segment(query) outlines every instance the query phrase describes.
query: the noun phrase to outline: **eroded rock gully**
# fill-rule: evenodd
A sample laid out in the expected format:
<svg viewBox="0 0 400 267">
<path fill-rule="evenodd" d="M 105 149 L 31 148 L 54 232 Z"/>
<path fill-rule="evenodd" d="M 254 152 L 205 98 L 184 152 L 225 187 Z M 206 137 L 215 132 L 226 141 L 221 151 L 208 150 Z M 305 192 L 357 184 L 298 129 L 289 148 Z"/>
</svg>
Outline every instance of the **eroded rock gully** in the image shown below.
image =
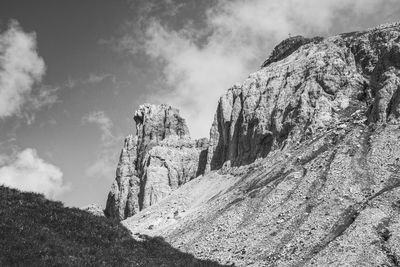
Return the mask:
<svg viewBox="0 0 400 267">
<path fill-rule="evenodd" d="M 252 74 L 243 83 L 235 85 L 221 97 L 210 132 L 209 148 L 205 151 L 193 146 L 208 159 L 204 167 L 206 174 L 195 179 L 190 179 L 162 199 L 123 221 L 124 225 L 135 234 L 162 236 L 175 247 L 201 258 L 213 259 L 223 264 L 234 264 L 238 266 L 397 266 L 400 258 L 400 106 L 400 49 L 400 24 L 394 23 L 363 31 L 344 34 L 327 38 L 308 38 L 298 37 L 281 42 L 259 71 Z M 153 155 L 151 150 L 141 149 L 149 155 Z"/>
</svg>

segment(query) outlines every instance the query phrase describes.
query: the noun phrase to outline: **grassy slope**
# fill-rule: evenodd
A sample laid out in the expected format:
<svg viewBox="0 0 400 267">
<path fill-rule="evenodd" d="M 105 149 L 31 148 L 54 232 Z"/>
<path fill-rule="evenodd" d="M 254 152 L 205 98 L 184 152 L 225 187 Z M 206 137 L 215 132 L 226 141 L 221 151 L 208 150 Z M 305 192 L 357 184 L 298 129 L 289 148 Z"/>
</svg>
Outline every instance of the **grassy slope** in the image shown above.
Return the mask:
<svg viewBox="0 0 400 267">
<path fill-rule="evenodd" d="M 47 200 L 42 195 L 33 193 L 23 193 L 16 190 L 0 186 L 0 266 L 16 265 L 21 266 L 65 265 L 120 266 L 217 266 L 214 262 L 197 260 L 192 255 L 181 252 L 173 248 L 161 238 L 148 238 L 142 242 L 132 239 L 127 229 L 117 222 L 106 218 L 92 215 L 84 211 L 73 208 L 65 208 L 62 203 Z"/>
</svg>

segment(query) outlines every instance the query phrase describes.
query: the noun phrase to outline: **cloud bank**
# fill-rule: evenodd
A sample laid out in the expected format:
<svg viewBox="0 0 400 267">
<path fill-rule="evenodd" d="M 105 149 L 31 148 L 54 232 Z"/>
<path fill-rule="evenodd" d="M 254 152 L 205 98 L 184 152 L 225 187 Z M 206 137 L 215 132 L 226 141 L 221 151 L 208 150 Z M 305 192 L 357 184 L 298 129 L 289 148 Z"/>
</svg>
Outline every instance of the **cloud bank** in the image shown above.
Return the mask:
<svg viewBox="0 0 400 267">
<path fill-rule="evenodd" d="M 139 18 L 140 26 L 121 38 L 120 46 L 124 47 L 126 51 L 137 54 L 143 52 L 161 67 L 164 75 L 165 89 L 148 96 L 150 102 L 166 102 L 180 108 L 187 119 L 193 136 L 207 136 L 216 107 L 218 97 L 237 81 L 241 81 L 250 73 L 256 70 L 267 57 L 274 45 L 290 35 L 323 35 L 337 33 L 337 30 L 351 30 L 363 27 L 367 18 L 369 23 L 382 22 L 386 15 L 397 9 L 397 0 L 285 0 L 278 1 L 265 0 L 236 0 L 232 1 L 218 1 L 203 10 L 194 9 L 194 13 L 203 12 L 204 16 L 197 16 L 202 19 L 197 21 L 187 17 L 177 25 L 176 19 L 147 12 L 150 16 Z M 175 2 L 180 7 L 174 11 L 174 17 L 179 17 L 179 12 L 184 9 L 181 1 L 167 0 L 168 5 Z M 146 4 L 146 8 L 150 10 L 153 6 Z"/>
<path fill-rule="evenodd" d="M 8 162 L 9 163 L 0 167 L 0 184 L 10 187 L 25 191 L 30 191 L 39 193 L 43 193 L 47 197 L 53 199 L 68 190 L 68 186 L 63 184 L 63 174 L 59 168 L 45 161 L 38 156 L 36 150 L 28 148 L 18 153 L 14 159 L 7 158 L 5 155 L 0 155 L 3 159 L 2 163 L 6 162 L 6 157 Z"/>
<path fill-rule="evenodd" d="M 49 87 L 41 86 L 33 87 L 41 82 L 46 70 L 45 64 L 42 58 L 37 54 L 36 34 L 24 32 L 18 22 L 12 21 L 7 30 L 0 34 L 0 118 L 5 118 L 18 115 L 27 117 L 29 123 L 34 119 L 33 112 L 45 106 L 49 106 L 56 102 L 57 98 L 55 94 L 57 90 Z"/>
</svg>

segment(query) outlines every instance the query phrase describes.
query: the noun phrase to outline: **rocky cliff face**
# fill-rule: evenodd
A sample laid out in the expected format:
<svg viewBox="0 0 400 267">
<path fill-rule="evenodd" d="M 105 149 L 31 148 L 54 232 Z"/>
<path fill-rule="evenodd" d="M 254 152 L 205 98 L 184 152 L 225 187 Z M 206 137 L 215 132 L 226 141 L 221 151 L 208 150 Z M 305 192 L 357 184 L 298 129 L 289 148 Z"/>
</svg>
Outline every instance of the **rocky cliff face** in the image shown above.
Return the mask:
<svg viewBox="0 0 400 267">
<path fill-rule="evenodd" d="M 385 28 L 340 35 L 326 39 L 318 38 L 309 39 L 301 37 L 294 37 L 284 41 L 275 48 L 272 54 L 260 70 L 254 73 L 241 84 L 233 86 L 219 101 L 218 107 L 211 130 L 208 160 L 208 168 L 212 170 L 220 168 L 226 161 L 228 165 L 237 166 L 250 163 L 269 154 L 271 150 L 299 142 L 329 128 L 352 118 L 355 111 L 365 115 L 369 122 L 397 122 L 399 115 L 399 96 L 397 90 L 399 86 L 399 35 L 398 26 L 389 26 Z"/>
<path fill-rule="evenodd" d="M 116 177 L 108 197 L 105 214 L 110 217 L 123 219 L 133 215 L 145 208 L 155 204 L 183 184 L 204 172 L 206 161 L 206 155 L 208 144 L 207 140 L 191 140 L 185 120 L 180 116 L 178 110 L 166 105 L 153 105 L 147 104 L 142 106 L 135 112 L 134 119 L 136 123 L 137 132 L 136 136 L 130 135 L 126 137 L 116 172 Z"/>
<path fill-rule="evenodd" d="M 400 24 L 391 24 L 360 32 L 349 33 L 323 39 L 319 38 L 308 39 L 299 37 L 285 41 L 279 45 L 261 68 L 242 83 L 234 86 L 220 99 L 210 134 L 210 143 L 207 159 L 207 168 L 214 171 L 187 183 L 156 204 L 123 222 L 134 233 L 143 233 L 163 237 L 174 246 L 199 257 L 217 260 L 221 263 L 239 266 L 398 266 L 400 261 L 400 132 L 399 128 L 400 110 Z"/>
</svg>

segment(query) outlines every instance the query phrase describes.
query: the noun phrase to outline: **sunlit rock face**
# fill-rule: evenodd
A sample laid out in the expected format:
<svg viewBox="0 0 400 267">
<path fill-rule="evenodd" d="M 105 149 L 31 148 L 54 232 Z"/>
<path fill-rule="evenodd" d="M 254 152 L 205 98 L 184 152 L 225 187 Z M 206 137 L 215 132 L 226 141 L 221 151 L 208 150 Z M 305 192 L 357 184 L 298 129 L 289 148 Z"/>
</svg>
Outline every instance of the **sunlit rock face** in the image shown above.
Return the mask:
<svg viewBox="0 0 400 267">
<path fill-rule="evenodd" d="M 400 24 L 391 24 L 364 31 L 349 33 L 323 39 L 297 37 L 281 42 L 260 69 L 243 82 L 232 87 L 220 100 L 211 131 L 207 168 L 211 171 L 186 183 L 158 203 L 123 221 L 124 225 L 134 233 L 161 236 L 173 246 L 201 258 L 217 260 L 221 264 L 240 266 L 399 266 L 400 258 L 400 85 L 400 49 Z"/>
<path fill-rule="evenodd" d="M 225 163 L 232 166 L 238 166 L 250 163 L 269 154 L 273 150 L 308 138 L 317 132 L 325 131 L 347 119 L 356 111 L 366 115 L 369 122 L 385 122 L 394 123 L 398 121 L 400 113 L 399 68 L 400 61 L 399 26 L 394 24 L 367 31 L 344 34 L 324 39 L 319 37 L 310 39 L 299 36 L 290 38 L 284 41 L 275 48 L 269 59 L 265 61 L 260 70 L 250 75 L 243 83 L 235 85 L 224 95 L 220 98 L 210 134 L 210 145 L 207 168 L 213 170 L 218 169 Z"/>
<path fill-rule="evenodd" d="M 178 110 L 166 105 L 158 105 L 144 104 L 136 111 L 134 117 L 136 124 L 137 132 L 136 136 L 130 135 L 126 137 L 117 168 L 116 177 L 109 194 L 105 211 L 107 216 L 119 219 L 123 219 L 133 215 L 143 209 L 156 203 L 168 195 L 181 185 L 203 173 L 205 168 L 208 143 L 207 139 L 195 140 L 190 139 L 189 131 L 185 121 L 179 114 Z"/>
</svg>

